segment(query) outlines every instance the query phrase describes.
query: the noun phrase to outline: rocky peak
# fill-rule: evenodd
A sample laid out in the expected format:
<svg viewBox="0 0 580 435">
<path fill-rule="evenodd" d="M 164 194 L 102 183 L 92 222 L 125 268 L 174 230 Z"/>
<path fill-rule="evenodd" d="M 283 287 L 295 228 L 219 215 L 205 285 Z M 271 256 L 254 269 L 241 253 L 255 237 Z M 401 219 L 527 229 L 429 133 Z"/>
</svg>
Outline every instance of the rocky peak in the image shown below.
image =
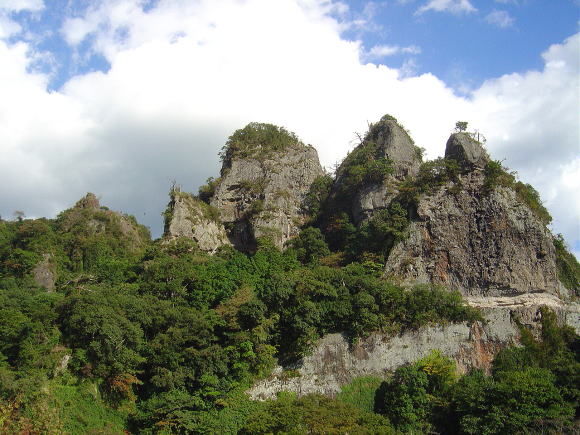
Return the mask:
<svg viewBox="0 0 580 435">
<path fill-rule="evenodd" d="M 96 196 L 95 194 L 89 192 L 75 204 L 74 208 L 81 209 L 97 210 L 100 209 L 100 204 L 99 200 Z"/>
<path fill-rule="evenodd" d="M 221 154 L 223 161 L 220 179 L 210 200 L 210 204 L 220 211 L 220 217 L 234 246 L 242 251 L 252 251 L 255 247 L 257 238 L 269 236 L 279 248 L 290 238 L 296 235 L 307 218 L 303 203 L 313 181 L 324 174 L 315 149 L 300 142 L 294 134 L 282 128 L 267 124 L 252 123 L 235 132 L 229 139 Z"/>
<path fill-rule="evenodd" d="M 452 134 L 448 140 L 446 145 L 445 156 L 447 158 L 456 160 L 464 170 L 465 169 L 484 168 L 490 159 L 486 151 L 483 147 L 481 143 L 474 139 L 470 133 L 464 132 Z"/>
<path fill-rule="evenodd" d="M 337 177 L 333 190 L 333 196 L 340 202 L 347 197 L 350 203 L 348 212 L 357 224 L 372 216 L 374 211 L 387 208 L 391 201 L 398 194 L 397 187 L 398 183 L 407 177 L 416 175 L 422 162 L 421 149 L 417 147 L 405 129 L 391 115 L 384 115 L 379 122 L 371 125 L 361 144 L 354 149 L 345 159 L 338 170 Z"/>
<path fill-rule="evenodd" d="M 445 157 L 457 161 L 462 171 L 455 180 L 447 182 L 419 198 L 407 238 L 393 248 L 386 263 L 386 275 L 400 278 L 409 283 L 435 283 L 459 290 L 466 296 L 514 296 L 529 293 L 547 293 L 560 296 L 567 293 L 559 281 L 553 237 L 537 210 L 538 204 L 526 203 L 525 197 L 535 196 L 529 191 L 522 195 L 521 190 L 532 188 L 516 181 L 508 172 L 500 174 L 504 169 L 497 167 L 494 181 L 492 171 L 483 170 L 489 167 L 490 159 L 483 146 L 467 132 L 453 133 L 447 142 Z M 496 182 L 502 176 L 507 182 Z"/>
<path fill-rule="evenodd" d="M 384 115 L 379 122 L 371 125 L 369 131 L 365 137 L 364 142 L 372 142 L 378 144 L 378 151 L 380 156 L 389 159 L 392 163 L 394 171 L 394 175 L 398 178 L 416 174 L 421 164 L 421 154 L 420 150 L 414 143 L 405 128 L 400 125 L 395 118 L 389 115 Z"/>
<path fill-rule="evenodd" d="M 173 187 L 170 193 L 170 201 L 165 216 L 165 226 L 164 237 L 166 241 L 180 237 L 185 237 L 195 241 L 200 249 L 206 252 L 213 253 L 221 246 L 230 244 L 226 233 L 219 216 L 219 211 L 213 208 L 209 205 L 187 193 L 183 192 L 177 187 Z"/>
</svg>

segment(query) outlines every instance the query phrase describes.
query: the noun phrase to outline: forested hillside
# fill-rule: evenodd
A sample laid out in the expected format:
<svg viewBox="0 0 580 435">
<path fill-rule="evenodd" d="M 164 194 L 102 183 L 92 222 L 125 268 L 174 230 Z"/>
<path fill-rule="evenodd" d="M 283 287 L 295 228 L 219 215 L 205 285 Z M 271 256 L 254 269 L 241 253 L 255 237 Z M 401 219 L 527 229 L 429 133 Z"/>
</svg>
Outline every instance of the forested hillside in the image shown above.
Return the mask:
<svg viewBox="0 0 580 435">
<path fill-rule="evenodd" d="M 390 118 L 384 118 L 345 160 L 334 181 L 329 175 L 314 176 L 308 188 L 295 187 L 303 202 L 267 186 L 297 179 L 292 172 L 266 176 L 261 172 L 245 184 L 229 180 L 229 191 L 219 185 L 235 172 L 235 158 L 270 160 L 273 153 L 289 150 L 295 157 L 312 154 L 290 133 L 272 126 L 253 124 L 233 135 L 223 152 L 227 170 L 193 196 L 173 188 L 166 214 L 166 237 L 152 241 L 147 230 L 132 217 L 108 210 L 91 193 L 55 218 L 0 220 L 0 426 L 2 433 L 42 434 L 133 433 L 356 434 L 412 433 L 487 434 L 514 433 L 571 433 L 578 429 L 580 390 L 580 342 L 576 333 L 547 308 L 540 308 L 540 327 L 533 331 L 520 324 L 520 346 L 501 349 L 488 372 L 477 370 L 462 375 L 451 358 L 435 351 L 382 377 L 359 378 L 347 383 L 335 397 L 281 393 L 276 400 L 253 401 L 245 393 L 258 379 L 267 378 L 278 363 L 284 366 L 287 379 L 299 376 L 298 363 L 326 333 L 343 333 L 352 344 L 378 330 L 389 337 L 430 325 L 485 322 L 481 311 L 468 305 L 459 291 L 433 282 L 414 284 L 385 274 L 385 263 L 417 220 L 419 199 L 466 174 L 454 159 L 422 163 L 419 149 L 400 167 L 375 144 Z M 180 214 L 179 220 L 193 226 L 211 222 L 216 229 L 224 212 L 214 206 L 237 202 L 245 205 L 242 213 L 231 211 L 224 231 L 238 231 L 230 244 L 220 234 L 219 245 L 200 249 L 199 232 L 173 233 L 178 202 L 195 209 L 196 220 Z M 390 201 L 375 210 L 350 207 L 354 203 L 367 204 L 354 194 L 365 185 L 378 185 L 386 180 L 398 187 Z M 572 297 L 578 287 L 579 265 L 559 238 L 551 248 L 558 261 L 558 270 Z M 517 183 L 502 169 L 488 165 L 487 188 Z M 527 187 L 516 187 L 541 219 L 547 212 Z M 288 233 L 267 232 L 267 226 L 293 222 Z M 253 237 L 246 250 L 233 247 Z M 317 168 L 296 157 L 300 168 Z"/>
</svg>

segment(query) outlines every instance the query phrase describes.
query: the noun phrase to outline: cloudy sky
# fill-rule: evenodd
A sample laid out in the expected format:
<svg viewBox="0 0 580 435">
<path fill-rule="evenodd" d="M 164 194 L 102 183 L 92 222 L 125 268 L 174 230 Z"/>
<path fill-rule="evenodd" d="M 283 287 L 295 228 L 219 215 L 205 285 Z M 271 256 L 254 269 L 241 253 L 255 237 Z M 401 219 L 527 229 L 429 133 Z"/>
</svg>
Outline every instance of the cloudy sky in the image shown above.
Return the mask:
<svg viewBox="0 0 580 435">
<path fill-rule="evenodd" d="M 486 135 L 489 152 L 538 189 L 554 218 L 553 232 L 563 233 L 574 251 L 580 255 L 580 47 L 579 0 L 395 0 L 377 1 L 285 0 L 0 0 L 0 215 L 11 219 L 15 210 L 23 210 L 28 217 L 54 216 L 90 190 L 100 196 L 104 205 L 134 215 L 159 237 L 168 189 L 174 180 L 188 191 L 196 192 L 199 185 L 219 171 L 218 151 L 233 131 L 252 121 L 276 123 L 291 130 L 318 149 L 322 163 L 330 168 L 356 145 L 355 137 L 387 112 L 398 118 L 410 131 L 417 144 L 426 148 L 429 159 L 440 156 L 456 121 L 463 120 Z"/>
</svg>

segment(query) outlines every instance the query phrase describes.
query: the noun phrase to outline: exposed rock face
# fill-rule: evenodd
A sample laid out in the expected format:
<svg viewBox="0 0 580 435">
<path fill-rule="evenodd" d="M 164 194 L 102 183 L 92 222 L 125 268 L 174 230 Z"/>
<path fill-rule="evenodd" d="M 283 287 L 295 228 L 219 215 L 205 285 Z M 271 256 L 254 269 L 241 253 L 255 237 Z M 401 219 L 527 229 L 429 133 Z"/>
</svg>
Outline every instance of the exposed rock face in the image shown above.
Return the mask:
<svg viewBox="0 0 580 435">
<path fill-rule="evenodd" d="M 457 148 L 465 150 L 474 143 L 465 141 L 465 134 L 453 134 L 449 141 L 446 155 L 464 159 L 458 162 L 464 165 L 474 164 L 475 169 L 460 177 L 461 184 L 459 192 L 453 193 L 448 190 L 454 183 L 444 186 L 432 195 L 421 198 L 417 208 L 417 220 L 411 224 L 408 238 L 394 247 L 389 256 L 385 269 L 385 276 L 402 278 L 406 283 L 436 283 L 460 290 L 464 295 L 509 296 L 526 293 L 543 292 L 558 294 L 561 289 L 557 276 L 552 234 L 526 205 L 522 204 L 511 189 L 498 187 L 488 194 L 483 191 L 485 175 L 477 166 L 481 164 L 482 154 L 474 160 L 472 152 L 456 153 Z"/>
<path fill-rule="evenodd" d="M 421 156 L 417 148 L 407 132 L 395 119 L 387 115 L 371 127 L 365 139 L 365 142 L 373 142 L 379 145 L 380 156 L 387 158 L 392 161 L 394 170 L 394 176 L 400 180 L 409 175 L 414 175 L 417 173 L 421 163 Z"/>
<path fill-rule="evenodd" d="M 35 283 L 40 286 L 45 287 L 48 292 L 53 292 L 55 287 L 56 279 L 56 270 L 54 265 L 51 260 L 52 257 L 51 254 L 45 253 L 42 260 L 33 268 L 32 273 Z"/>
<path fill-rule="evenodd" d="M 209 253 L 213 253 L 221 246 L 230 244 L 224 228 L 219 219 L 219 211 L 212 210 L 210 206 L 186 193 L 174 189 L 171 193 L 171 200 L 169 204 L 164 237 L 169 240 L 180 237 L 185 237 L 194 240 L 200 249 Z"/>
<path fill-rule="evenodd" d="M 464 323 L 441 326 L 424 327 L 416 331 L 409 331 L 394 337 L 390 337 L 376 333 L 351 346 L 341 334 L 328 334 L 319 341 L 311 354 L 292 367 L 285 368 L 298 371 L 298 376 L 286 376 L 283 367 L 277 367 L 269 378 L 257 382 L 247 393 L 254 399 L 262 400 L 275 398 L 279 391 L 292 391 L 301 396 L 312 393 L 320 393 L 331 397 L 337 394 L 342 386 L 359 376 L 374 376 L 381 377 L 403 365 L 414 362 L 436 349 L 456 361 L 459 371 L 463 373 L 474 367 L 489 371 L 493 358 L 502 348 L 518 342 L 520 334 L 515 319 L 533 330 L 538 327 L 541 316 L 540 305 L 547 305 L 558 312 L 560 317 L 578 329 L 577 319 L 580 312 L 579 307 L 567 308 L 557 298 L 547 295 L 535 299 L 507 298 L 482 308 L 487 321 L 483 324 L 479 322 L 470 325 Z"/>
<path fill-rule="evenodd" d="M 358 148 L 376 144 L 375 159 L 386 158 L 392 163 L 393 173 L 380 183 L 365 184 L 355 193 L 352 205 L 352 216 L 357 224 L 372 216 L 374 210 L 386 209 L 398 192 L 396 188 L 398 182 L 409 176 L 416 175 L 422 162 L 420 149 L 413 142 L 406 130 L 393 118 L 387 115 L 377 123 L 372 125 L 362 144 Z M 341 167 L 338 171 L 334 190 L 339 191 L 345 175 L 345 168 Z M 349 164 L 346 158 L 344 165 Z"/>
<path fill-rule="evenodd" d="M 222 221 L 225 225 L 230 239 L 237 249 L 250 251 L 255 247 L 256 239 L 263 236 L 269 236 L 279 248 L 290 238 L 298 234 L 300 227 L 305 221 L 307 217 L 303 208 L 303 203 L 313 181 L 324 174 L 315 149 L 301 144 L 296 145 L 281 151 L 268 154 L 262 157 L 232 158 L 222 170 L 222 178 L 210 203 L 214 207 L 220 210 Z"/>
<path fill-rule="evenodd" d="M 480 143 L 472 138 L 469 133 L 463 132 L 461 133 L 456 133 L 451 135 L 446 145 L 445 157 L 453 159 L 457 161 L 465 168 L 471 169 L 476 168 L 484 168 L 490 157 Z"/>
</svg>

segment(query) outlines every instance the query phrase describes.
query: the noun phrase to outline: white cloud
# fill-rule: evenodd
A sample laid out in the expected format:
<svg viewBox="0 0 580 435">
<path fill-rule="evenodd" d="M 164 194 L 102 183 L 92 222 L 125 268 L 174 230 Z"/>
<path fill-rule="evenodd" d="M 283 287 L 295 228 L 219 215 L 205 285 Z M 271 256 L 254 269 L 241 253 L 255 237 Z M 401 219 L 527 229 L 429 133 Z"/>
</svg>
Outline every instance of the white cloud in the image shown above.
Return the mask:
<svg viewBox="0 0 580 435">
<path fill-rule="evenodd" d="M 516 20 L 506 11 L 502 10 L 494 10 L 488 14 L 485 18 L 486 22 L 492 25 L 497 26 L 501 28 L 506 28 L 512 26 Z"/>
<path fill-rule="evenodd" d="M 395 45 L 375 45 L 367 52 L 363 52 L 363 57 L 370 59 L 379 59 L 390 56 L 398 54 L 421 54 L 421 48 L 417 46 L 413 45 L 404 47 Z"/>
<path fill-rule="evenodd" d="M 421 14 L 430 10 L 438 12 L 449 12 L 456 15 L 472 13 L 477 12 L 477 9 L 471 4 L 469 0 L 429 0 L 426 4 L 420 7 L 416 12 L 416 14 Z"/>
<path fill-rule="evenodd" d="M 0 10 L 3 10 L 11 12 L 17 12 L 25 10 L 34 11 L 38 11 L 44 9 L 44 4 L 43 0 L 0 0 Z"/>
<path fill-rule="evenodd" d="M 5 39 L 10 37 L 15 34 L 20 33 L 21 29 L 20 25 L 12 20 L 5 14 L 0 11 L 0 39 Z"/>
<path fill-rule="evenodd" d="M 368 124 L 390 112 L 410 130 L 417 144 L 426 148 L 429 159 L 443 154 L 445 142 L 457 119 L 466 120 L 486 134 L 491 154 L 519 172 L 524 180 L 538 186 L 555 218 L 555 231 L 564 233 L 572 246 L 580 237 L 577 232 L 580 202 L 569 183 L 578 166 L 569 166 L 578 156 L 578 35 L 550 48 L 544 55 L 545 69 L 489 80 L 469 98 L 458 96 L 432 73 L 409 77 L 407 71 L 360 61 L 361 44 L 341 38 L 341 23 L 331 14 L 332 2 L 281 0 L 247 0 L 197 1 L 161 0 L 156 7 L 145 13 L 137 1 L 109 0 L 91 8 L 73 24 L 70 20 L 62 31 L 73 46 L 91 34 L 92 49 L 105 55 L 112 65 L 107 73 L 89 73 L 72 78 L 59 92 L 46 92 L 47 76 L 30 72 L 31 53 L 26 43 L 11 44 L 0 41 L 0 184 L 0 213 L 7 218 L 15 210 L 24 210 L 28 216 L 52 215 L 70 205 L 88 190 L 102 196 L 107 206 L 134 214 L 158 233 L 170 183 L 173 179 L 192 192 L 209 176 L 217 175 L 219 168 L 217 153 L 231 132 L 251 121 L 269 122 L 285 126 L 318 149 L 323 164 L 329 166 L 343 158 L 354 145 L 355 132 L 363 133 Z"/>
</svg>

